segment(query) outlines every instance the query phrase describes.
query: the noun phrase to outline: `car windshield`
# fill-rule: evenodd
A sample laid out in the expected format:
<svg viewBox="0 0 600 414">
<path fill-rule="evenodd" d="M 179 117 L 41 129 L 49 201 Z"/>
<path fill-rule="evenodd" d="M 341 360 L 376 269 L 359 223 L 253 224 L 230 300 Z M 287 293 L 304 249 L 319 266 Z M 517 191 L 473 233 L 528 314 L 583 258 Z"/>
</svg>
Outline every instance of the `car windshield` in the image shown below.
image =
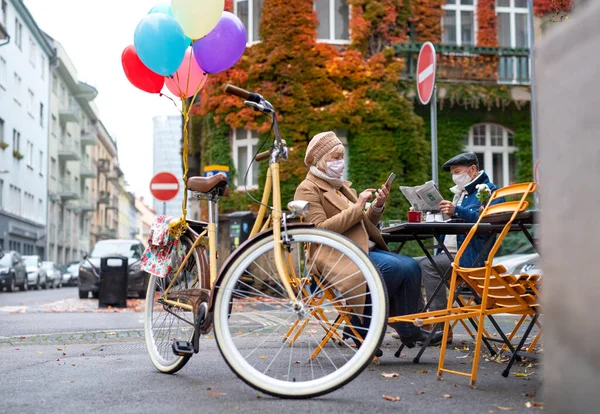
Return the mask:
<svg viewBox="0 0 600 414">
<path fill-rule="evenodd" d="M 7 266 L 7 267 L 12 265 L 12 255 L 10 254 L 6 254 L 1 258 L 0 259 L 0 265 L 3 266 Z"/>
<path fill-rule="evenodd" d="M 74 264 L 70 265 L 69 265 L 67 269 L 67 271 L 72 272 L 77 271 L 79 267 L 79 263 Z"/>
<path fill-rule="evenodd" d="M 26 266 L 37 266 L 38 262 L 37 258 L 33 257 L 29 257 L 31 258 L 24 258 L 24 262 Z"/>
<path fill-rule="evenodd" d="M 138 243 L 122 243 L 104 242 L 100 242 L 95 245 L 91 253 L 90 252 L 90 257 L 101 258 L 103 257 L 116 255 L 117 256 L 124 256 L 128 258 L 134 258 L 134 254 L 136 258 L 141 258 L 141 252 Z"/>
<path fill-rule="evenodd" d="M 42 262 L 42 268 L 44 268 L 46 270 L 52 270 L 53 268 L 53 263 L 51 262 Z"/>
</svg>

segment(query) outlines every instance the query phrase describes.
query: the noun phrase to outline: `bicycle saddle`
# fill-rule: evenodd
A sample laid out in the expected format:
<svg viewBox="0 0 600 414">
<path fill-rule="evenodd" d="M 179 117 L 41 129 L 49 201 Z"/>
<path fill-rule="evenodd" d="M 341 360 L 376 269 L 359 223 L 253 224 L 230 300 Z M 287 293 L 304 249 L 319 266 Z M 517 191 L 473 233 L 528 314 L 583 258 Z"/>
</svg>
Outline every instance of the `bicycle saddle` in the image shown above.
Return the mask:
<svg viewBox="0 0 600 414">
<path fill-rule="evenodd" d="M 219 196 L 228 196 L 227 179 L 227 175 L 220 173 L 209 177 L 202 177 L 198 176 L 194 177 L 190 177 L 187 182 L 188 189 L 194 192 L 207 193 L 216 190 Z"/>
</svg>

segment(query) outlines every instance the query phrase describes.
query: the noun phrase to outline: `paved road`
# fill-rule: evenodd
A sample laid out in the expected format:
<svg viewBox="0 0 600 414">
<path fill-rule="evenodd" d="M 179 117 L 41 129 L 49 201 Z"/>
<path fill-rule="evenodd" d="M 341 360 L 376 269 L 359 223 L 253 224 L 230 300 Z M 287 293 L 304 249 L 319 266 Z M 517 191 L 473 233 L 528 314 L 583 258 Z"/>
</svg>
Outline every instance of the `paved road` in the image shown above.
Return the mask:
<svg viewBox="0 0 600 414">
<path fill-rule="evenodd" d="M 524 412 L 533 410 L 525 407 L 526 402 L 540 401 L 538 363 L 516 366 L 508 379 L 500 375 L 504 365 L 482 359 L 477 390 L 470 389 L 466 378 L 448 375 L 443 382 L 435 379 L 439 348 L 429 349 L 417 366 L 411 360 L 417 349 L 407 351 L 398 359 L 393 356 L 398 343 L 388 335 L 383 345 L 384 354 L 379 365 L 373 363 L 356 379 L 345 387 L 331 394 L 308 401 L 281 400 L 262 395 L 237 379 L 224 362 L 211 335 L 204 336 L 201 343 L 202 351 L 191 359 L 187 366 L 175 375 L 160 374 L 152 366 L 145 350 L 143 335 L 142 313 L 130 311 L 116 312 L 112 310 L 97 312 L 97 300 L 80 301 L 72 298 L 75 292 L 71 289 L 62 289 L 63 295 L 51 291 L 27 292 L 21 300 L 26 308 L 17 312 L 2 312 L 4 303 L 6 293 L 0 294 L 0 375 L 4 378 L 0 393 L 4 413 L 41 413 L 120 412 L 127 413 L 176 411 L 189 412 L 245 412 L 278 413 L 288 410 L 298 413 L 329 412 L 337 413 L 392 412 L 499 413 L 507 409 Z M 463 370 L 472 359 L 468 355 L 473 348 L 466 335 L 456 331 L 454 345 L 447 357 L 453 368 Z M 399 396 L 401 401 L 391 402 L 383 399 L 382 395 Z M 49 302 L 33 297 L 39 293 L 47 293 Z M 396 372 L 399 377 L 387 378 L 381 375 L 385 372 Z M 515 376 L 516 372 L 533 375 L 523 377 Z M 514 321 L 506 319 L 502 322 L 508 326 Z"/>
</svg>

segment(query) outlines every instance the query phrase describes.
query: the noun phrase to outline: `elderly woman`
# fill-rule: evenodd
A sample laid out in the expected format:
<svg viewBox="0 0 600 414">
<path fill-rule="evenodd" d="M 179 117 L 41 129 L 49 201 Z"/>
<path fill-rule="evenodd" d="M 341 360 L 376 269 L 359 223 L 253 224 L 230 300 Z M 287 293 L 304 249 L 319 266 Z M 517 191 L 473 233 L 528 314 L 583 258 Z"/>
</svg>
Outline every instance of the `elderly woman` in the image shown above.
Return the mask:
<svg viewBox="0 0 600 414">
<path fill-rule="evenodd" d="M 334 132 L 329 131 L 315 135 L 308 145 L 305 157 L 305 164 L 311 169 L 304 180 L 295 191 L 295 200 L 303 200 L 311 203 L 306 219 L 318 227 L 339 233 L 350 239 L 366 252 L 380 272 L 386 285 L 390 304 L 390 316 L 410 314 L 418 312 L 419 296 L 421 292 L 421 269 L 414 259 L 390 252 L 379 231 L 376 226 L 382 216 L 389 193 L 389 189 L 383 185 L 378 189 L 366 189 L 357 196 L 356 191 L 350 187 L 351 183 L 342 179 L 345 166 L 343 145 Z M 392 325 L 396 330 L 401 340 L 407 347 L 412 348 L 417 341 L 423 341 L 426 335 L 421 329 L 409 323 L 396 323 Z M 365 212 L 366 205 L 376 190 L 375 200 Z M 361 323 L 353 320 L 354 325 Z"/>
</svg>

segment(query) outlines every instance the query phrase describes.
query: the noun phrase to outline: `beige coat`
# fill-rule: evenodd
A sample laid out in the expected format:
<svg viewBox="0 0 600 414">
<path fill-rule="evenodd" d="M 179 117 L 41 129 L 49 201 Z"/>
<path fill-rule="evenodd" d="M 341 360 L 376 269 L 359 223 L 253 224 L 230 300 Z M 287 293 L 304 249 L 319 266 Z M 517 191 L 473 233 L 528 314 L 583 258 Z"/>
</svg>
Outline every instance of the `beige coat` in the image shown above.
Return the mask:
<svg viewBox="0 0 600 414">
<path fill-rule="evenodd" d="M 327 182 L 309 172 L 306 178 L 298 187 L 293 198 L 310 202 L 309 211 L 305 219 L 319 228 L 326 229 L 341 234 L 355 242 L 363 251 L 368 252 L 370 238 L 380 249 L 389 250 L 376 226 L 380 219 L 382 214 L 375 214 L 371 208 L 366 212 L 357 202 L 357 194 L 355 190 L 350 188 L 351 182 L 345 182 L 340 192 L 354 204 L 351 205 Z M 316 246 L 312 246 L 309 255 L 311 259 L 317 255 L 315 264 L 319 273 L 327 278 L 327 282 L 343 293 L 353 290 L 348 296 L 355 296 L 364 293 L 364 284 L 358 291 L 355 285 L 364 281 L 363 277 L 351 276 L 357 271 L 351 268 L 349 260 L 339 259 L 339 255 L 328 254 L 321 249 L 318 253 Z"/>
</svg>

